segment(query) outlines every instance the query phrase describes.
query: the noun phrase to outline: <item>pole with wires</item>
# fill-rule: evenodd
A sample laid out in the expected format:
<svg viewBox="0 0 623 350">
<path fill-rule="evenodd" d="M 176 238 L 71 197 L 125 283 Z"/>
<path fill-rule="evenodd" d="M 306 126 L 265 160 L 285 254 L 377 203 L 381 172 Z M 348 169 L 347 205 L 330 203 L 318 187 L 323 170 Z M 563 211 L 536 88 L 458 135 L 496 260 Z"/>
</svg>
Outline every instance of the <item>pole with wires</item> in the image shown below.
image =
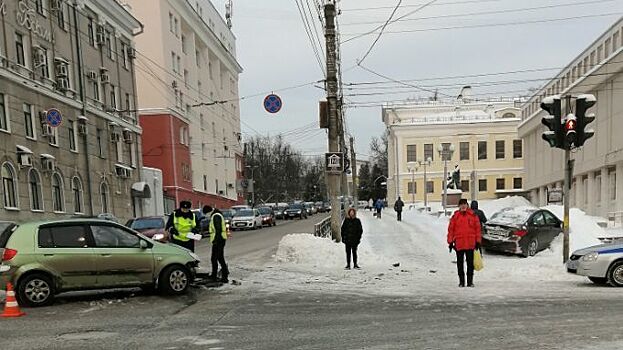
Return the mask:
<svg viewBox="0 0 623 350">
<path fill-rule="evenodd" d="M 337 56 L 336 29 L 336 5 L 330 1 L 324 5 L 325 23 L 326 55 L 326 83 L 329 125 L 328 146 L 329 152 L 339 152 L 340 147 L 338 133 L 339 129 L 338 102 Z M 327 173 L 328 185 L 328 189 L 331 206 L 331 224 L 332 238 L 337 242 L 341 242 L 341 206 L 338 200 L 338 194 L 340 190 L 340 173 Z"/>
</svg>

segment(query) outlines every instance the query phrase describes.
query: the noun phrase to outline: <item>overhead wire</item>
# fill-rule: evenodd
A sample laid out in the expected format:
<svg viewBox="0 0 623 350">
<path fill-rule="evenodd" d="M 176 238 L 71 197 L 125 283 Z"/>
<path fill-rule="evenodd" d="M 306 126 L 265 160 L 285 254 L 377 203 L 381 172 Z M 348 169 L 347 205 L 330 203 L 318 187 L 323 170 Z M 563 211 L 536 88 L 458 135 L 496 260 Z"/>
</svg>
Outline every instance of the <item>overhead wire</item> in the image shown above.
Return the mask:
<svg viewBox="0 0 623 350">
<path fill-rule="evenodd" d="M 402 3 L 402 0 L 398 0 L 398 2 L 389 17 L 381 27 L 378 35 L 371 45 L 367 51 L 359 61 L 359 64 L 362 64 L 368 56 L 374 47 L 381 37 L 383 33 L 383 32 L 387 26 L 393 18 Z"/>
<path fill-rule="evenodd" d="M 304 13 L 304 8 L 300 7 L 302 6 L 299 2 L 299 0 L 295 0 L 296 5 L 302 20 L 305 31 L 308 38 L 312 47 L 313 52 L 321 70 L 324 75 L 324 66 L 322 58 L 321 58 L 313 36 L 311 27 L 309 24 L 306 13 Z"/>
</svg>

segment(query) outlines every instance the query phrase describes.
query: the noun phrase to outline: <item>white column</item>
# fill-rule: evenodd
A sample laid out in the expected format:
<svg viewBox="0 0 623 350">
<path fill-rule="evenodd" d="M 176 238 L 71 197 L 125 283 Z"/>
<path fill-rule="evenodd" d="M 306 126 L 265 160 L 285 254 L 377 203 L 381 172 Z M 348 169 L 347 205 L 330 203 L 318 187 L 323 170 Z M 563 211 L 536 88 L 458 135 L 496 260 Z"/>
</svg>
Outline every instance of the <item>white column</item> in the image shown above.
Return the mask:
<svg viewBox="0 0 623 350">
<path fill-rule="evenodd" d="M 575 207 L 578 208 L 583 208 L 584 206 L 583 185 L 583 177 L 581 176 L 576 176 L 575 179 Z"/>
<path fill-rule="evenodd" d="M 588 173 L 588 187 L 586 195 L 587 195 L 588 201 L 587 207 L 585 210 L 586 214 L 594 215 L 596 211 L 596 206 L 595 183 L 595 173 L 591 171 L 591 172 Z"/>
<path fill-rule="evenodd" d="M 538 189 L 532 189 L 530 193 L 530 200 L 532 204 L 536 204 L 538 203 L 539 193 Z"/>
<path fill-rule="evenodd" d="M 545 205 L 547 201 L 546 192 L 547 187 L 543 186 L 542 185 L 539 189 L 539 201 L 537 205 L 539 206 L 543 206 Z"/>
<path fill-rule="evenodd" d="M 619 211 L 623 211 L 623 162 L 620 162 L 616 164 L 616 200 L 617 206 L 616 210 Z"/>
<path fill-rule="evenodd" d="M 601 170 L 601 209 L 599 215 L 605 218 L 610 209 L 609 183 L 609 176 L 607 167 L 603 167 Z"/>
</svg>

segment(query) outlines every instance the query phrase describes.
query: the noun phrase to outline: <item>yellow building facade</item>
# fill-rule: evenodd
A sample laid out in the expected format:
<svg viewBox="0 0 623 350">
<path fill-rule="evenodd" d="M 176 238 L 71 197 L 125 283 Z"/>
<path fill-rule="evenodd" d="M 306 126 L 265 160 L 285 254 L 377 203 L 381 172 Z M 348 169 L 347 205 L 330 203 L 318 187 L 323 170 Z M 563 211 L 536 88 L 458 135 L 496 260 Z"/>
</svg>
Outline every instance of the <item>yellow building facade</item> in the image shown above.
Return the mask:
<svg viewBox="0 0 623 350">
<path fill-rule="evenodd" d="M 520 121 L 520 110 L 516 101 L 505 101 L 467 102 L 463 99 L 447 103 L 433 101 L 397 106 L 388 106 L 383 108 L 383 119 L 389 131 L 388 155 L 389 161 L 388 188 L 388 201 L 393 202 L 399 196 L 407 203 L 420 203 L 424 201 L 425 191 L 429 202 L 438 202 L 442 201 L 444 181 L 444 162 L 450 175 L 457 166 L 460 171 L 460 188 L 463 192 L 462 197 L 470 199 L 494 199 L 508 195 L 524 193 L 524 169 L 523 164 L 524 148 L 522 140 L 517 136 L 517 127 Z"/>
</svg>

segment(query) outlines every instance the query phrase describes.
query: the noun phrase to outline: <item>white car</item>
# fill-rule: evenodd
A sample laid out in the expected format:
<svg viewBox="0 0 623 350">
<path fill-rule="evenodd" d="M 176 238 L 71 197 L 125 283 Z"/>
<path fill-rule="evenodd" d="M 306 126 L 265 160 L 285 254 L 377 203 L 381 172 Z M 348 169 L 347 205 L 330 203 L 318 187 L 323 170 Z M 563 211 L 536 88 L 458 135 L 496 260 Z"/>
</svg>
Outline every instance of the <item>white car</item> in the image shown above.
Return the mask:
<svg viewBox="0 0 623 350">
<path fill-rule="evenodd" d="M 257 229 L 262 229 L 262 217 L 260 213 L 257 209 L 241 209 L 236 211 L 233 217 L 230 222 L 230 228 L 232 231 L 236 230 Z"/>
<path fill-rule="evenodd" d="M 623 244 L 605 244 L 574 251 L 566 265 L 568 272 L 574 274 L 588 277 L 593 283 L 602 285 L 609 284 L 616 287 L 623 287 Z"/>
</svg>

